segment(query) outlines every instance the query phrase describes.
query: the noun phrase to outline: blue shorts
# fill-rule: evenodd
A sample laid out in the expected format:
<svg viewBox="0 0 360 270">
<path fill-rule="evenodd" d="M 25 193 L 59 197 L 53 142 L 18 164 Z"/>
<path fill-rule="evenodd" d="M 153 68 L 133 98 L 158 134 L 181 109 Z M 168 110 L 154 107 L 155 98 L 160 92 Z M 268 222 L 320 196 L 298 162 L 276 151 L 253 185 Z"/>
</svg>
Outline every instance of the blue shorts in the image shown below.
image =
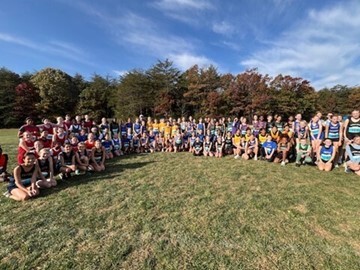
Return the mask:
<svg viewBox="0 0 360 270">
<path fill-rule="evenodd" d="M 14 189 L 18 188 L 18 187 L 15 182 L 14 178 L 11 177 L 9 183 L 7 187 L 8 192 L 11 194 L 11 191 Z M 31 180 L 30 178 L 28 179 L 23 179 L 22 182 L 23 186 L 26 187 L 30 186 L 31 184 Z"/>
</svg>

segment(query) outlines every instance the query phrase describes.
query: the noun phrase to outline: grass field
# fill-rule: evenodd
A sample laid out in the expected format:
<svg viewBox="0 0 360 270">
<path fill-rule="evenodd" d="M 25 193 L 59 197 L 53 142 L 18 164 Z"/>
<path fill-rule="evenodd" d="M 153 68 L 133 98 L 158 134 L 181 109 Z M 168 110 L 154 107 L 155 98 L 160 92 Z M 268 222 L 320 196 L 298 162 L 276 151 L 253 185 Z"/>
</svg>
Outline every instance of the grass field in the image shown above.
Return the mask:
<svg viewBox="0 0 360 270">
<path fill-rule="evenodd" d="M 227 157 L 220 160 L 213 158 L 196 158 L 187 153 L 157 153 L 128 156 L 109 162 L 105 173 L 79 177 L 59 182 L 57 187 L 52 190 L 42 191 L 41 197 L 25 202 L 16 202 L 1 196 L 0 201 L 0 248 L 1 269 L 360 269 L 360 178 L 352 174 L 345 174 L 342 167 L 330 173 L 320 172 L 313 167 L 296 167 L 292 164 L 284 167 L 259 161 L 242 161 Z M 17 142 L 14 130 L 0 130 L 0 141 L 5 151 L 14 155 Z M 5 183 L 1 188 L 5 192 Z"/>
</svg>

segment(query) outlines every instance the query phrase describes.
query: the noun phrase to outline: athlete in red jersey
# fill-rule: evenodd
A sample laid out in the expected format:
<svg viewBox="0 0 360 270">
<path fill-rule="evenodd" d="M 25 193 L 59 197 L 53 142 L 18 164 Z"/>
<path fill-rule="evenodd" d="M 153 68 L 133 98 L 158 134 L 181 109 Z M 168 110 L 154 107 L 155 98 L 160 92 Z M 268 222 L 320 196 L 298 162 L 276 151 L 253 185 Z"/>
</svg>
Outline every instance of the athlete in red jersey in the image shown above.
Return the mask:
<svg viewBox="0 0 360 270">
<path fill-rule="evenodd" d="M 28 132 L 33 136 L 35 137 L 35 139 L 33 138 L 33 141 L 37 140 L 36 139 L 40 134 L 39 128 L 38 127 L 34 125 L 34 122 L 32 118 L 28 117 L 27 116 L 26 121 L 25 119 L 26 124 L 20 127 L 18 131 L 18 137 L 20 138 L 23 136 L 24 132 Z"/>
<path fill-rule="evenodd" d="M 27 131 L 23 133 L 23 136 L 19 143 L 18 150 L 18 154 L 17 158 L 18 164 L 22 164 L 23 162 L 24 157 L 27 152 L 34 151 L 35 153 L 34 142 L 32 139 L 32 136 L 30 132 Z"/>
<path fill-rule="evenodd" d="M 54 146 L 56 142 L 59 142 L 62 147 L 65 143 L 65 142 L 67 139 L 66 133 L 65 133 L 63 128 L 59 127 L 57 129 L 57 133 L 53 136 L 53 140 L 51 141 L 53 141 L 52 146 Z"/>
</svg>

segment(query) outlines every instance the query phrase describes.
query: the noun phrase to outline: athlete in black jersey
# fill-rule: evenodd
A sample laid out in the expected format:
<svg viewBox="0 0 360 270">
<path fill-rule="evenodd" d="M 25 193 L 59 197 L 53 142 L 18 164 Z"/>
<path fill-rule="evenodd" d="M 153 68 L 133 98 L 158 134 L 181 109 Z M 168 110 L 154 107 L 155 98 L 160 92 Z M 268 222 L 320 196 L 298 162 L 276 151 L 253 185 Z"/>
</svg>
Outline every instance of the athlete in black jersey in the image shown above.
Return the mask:
<svg viewBox="0 0 360 270">
<path fill-rule="evenodd" d="M 39 170 L 36 163 L 36 158 L 34 152 L 28 152 L 24 154 L 23 163 L 17 166 L 14 170 L 14 178 L 10 178 L 9 184 L 7 188 L 9 197 L 15 200 L 19 201 L 23 201 L 29 199 L 38 195 L 39 193 L 38 187 L 36 185 L 36 178 Z"/>
</svg>

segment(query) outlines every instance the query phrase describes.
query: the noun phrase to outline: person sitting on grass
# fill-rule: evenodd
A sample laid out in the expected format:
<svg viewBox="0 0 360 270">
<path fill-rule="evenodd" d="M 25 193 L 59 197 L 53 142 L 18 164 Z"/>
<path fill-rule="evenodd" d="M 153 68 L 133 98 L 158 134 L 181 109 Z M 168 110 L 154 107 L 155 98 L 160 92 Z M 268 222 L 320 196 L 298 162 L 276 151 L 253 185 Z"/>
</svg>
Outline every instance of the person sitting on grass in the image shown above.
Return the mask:
<svg viewBox="0 0 360 270">
<path fill-rule="evenodd" d="M 60 154 L 60 178 L 63 179 L 67 179 L 71 177 L 71 173 L 76 171 L 76 167 L 75 154 L 72 150 L 72 147 L 70 143 L 65 143 L 64 147 L 64 151 Z"/>
<path fill-rule="evenodd" d="M 244 147 L 242 147 L 242 142 L 241 142 L 243 138 L 242 137 L 239 129 L 238 129 L 235 134 L 233 138 L 232 138 L 234 154 L 235 155 L 234 158 L 237 159 L 241 157 L 243 150 L 244 152 Z"/>
<path fill-rule="evenodd" d="M 8 156 L 7 154 L 3 154 L 3 151 L 1 145 L 0 146 L 0 182 L 9 181 L 10 174 L 7 171 L 8 160 Z"/>
<path fill-rule="evenodd" d="M 326 138 L 325 137 L 324 142 L 322 146 L 321 145 L 317 153 L 317 165 L 320 171 L 331 171 L 333 166 L 333 161 L 335 157 L 336 151 L 331 140 L 332 139 Z"/>
<path fill-rule="evenodd" d="M 100 141 L 101 140 L 96 140 L 95 143 L 94 147 L 92 149 L 91 160 L 91 164 L 95 171 L 97 172 L 104 171 L 105 169 L 105 159 L 106 155 L 105 150 Z"/>
<path fill-rule="evenodd" d="M 282 136 L 279 142 L 277 149 L 277 154 L 274 161 L 276 163 L 280 163 L 281 161 L 281 166 L 285 166 L 288 161 L 289 160 L 287 160 L 291 145 L 289 141 L 287 136 Z"/>
<path fill-rule="evenodd" d="M 114 133 L 113 136 L 112 141 L 111 139 L 112 145 L 112 151 L 114 156 L 117 157 L 121 156 L 123 154 L 121 150 L 122 146 L 121 143 L 121 139 L 119 137 L 118 133 Z"/>
<path fill-rule="evenodd" d="M 37 159 L 39 171 L 38 176 L 38 180 L 36 183 L 37 187 L 42 188 L 49 188 L 53 187 L 57 185 L 57 183 L 54 177 L 54 171 L 53 160 L 51 156 L 50 157 L 50 152 L 49 148 L 44 148 L 40 150 L 39 154 L 39 158 Z"/>
<path fill-rule="evenodd" d="M 223 154 L 224 144 L 223 140 L 221 136 L 218 136 L 216 141 L 215 144 L 215 157 L 219 158 L 223 157 Z"/>
<path fill-rule="evenodd" d="M 39 194 L 39 190 L 36 184 L 38 172 L 39 171 L 34 152 L 26 152 L 23 157 L 23 162 L 15 168 L 13 172 L 14 176 L 10 178 L 9 184 L 7 188 L 6 196 L 12 199 L 19 201 L 23 201 L 35 197 Z"/>
<path fill-rule="evenodd" d="M 349 144 L 346 147 L 346 151 L 348 160 L 347 163 L 346 161 L 347 171 L 353 171 L 358 175 L 360 176 L 360 135 L 356 135 L 353 139 L 353 143 Z"/>
<path fill-rule="evenodd" d="M 268 134 L 267 141 L 263 143 L 261 150 L 261 156 L 266 160 L 270 162 L 273 162 L 275 158 L 276 154 L 277 147 L 277 143 L 276 142 L 272 140 L 272 136 Z"/>
<path fill-rule="evenodd" d="M 86 172 L 90 172 L 94 171 L 94 168 L 89 163 L 90 161 L 88 152 L 86 151 L 86 147 L 83 141 L 78 144 L 78 150 L 76 153 L 76 162 L 77 168 L 79 171 Z"/>
<path fill-rule="evenodd" d="M 199 137 L 196 137 L 196 139 L 193 145 L 193 155 L 196 156 L 201 156 L 202 154 L 203 147 L 203 143 L 201 142 Z"/>
<path fill-rule="evenodd" d="M 212 157 L 213 155 L 212 150 L 211 152 L 212 146 L 212 142 L 210 140 L 210 136 L 206 136 L 205 140 L 203 144 L 203 154 L 204 156 L 208 156 Z"/>
<path fill-rule="evenodd" d="M 104 139 L 101 141 L 103 146 L 105 149 L 106 155 L 106 159 L 112 159 L 114 156 L 112 150 L 113 150 L 112 145 L 112 140 L 111 142 L 109 133 L 107 133 L 104 135 Z"/>
<path fill-rule="evenodd" d="M 250 134 L 249 137 L 248 141 L 246 143 L 245 147 L 245 151 L 243 155 L 242 154 L 242 158 L 246 160 L 251 159 L 257 160 L 258 158 L 258 139 L 252 134 Z"/>
<path fill-rule="evenodd" d="M 311 145 L 308 143 L 306 138 L 305 137 L 301 137 L 303 138 L 300 138 L 296 148 L 296 166 L 299 167 L 299 166 L 312 163 L 311 152 L 312 152 Z"/>
</svg>

